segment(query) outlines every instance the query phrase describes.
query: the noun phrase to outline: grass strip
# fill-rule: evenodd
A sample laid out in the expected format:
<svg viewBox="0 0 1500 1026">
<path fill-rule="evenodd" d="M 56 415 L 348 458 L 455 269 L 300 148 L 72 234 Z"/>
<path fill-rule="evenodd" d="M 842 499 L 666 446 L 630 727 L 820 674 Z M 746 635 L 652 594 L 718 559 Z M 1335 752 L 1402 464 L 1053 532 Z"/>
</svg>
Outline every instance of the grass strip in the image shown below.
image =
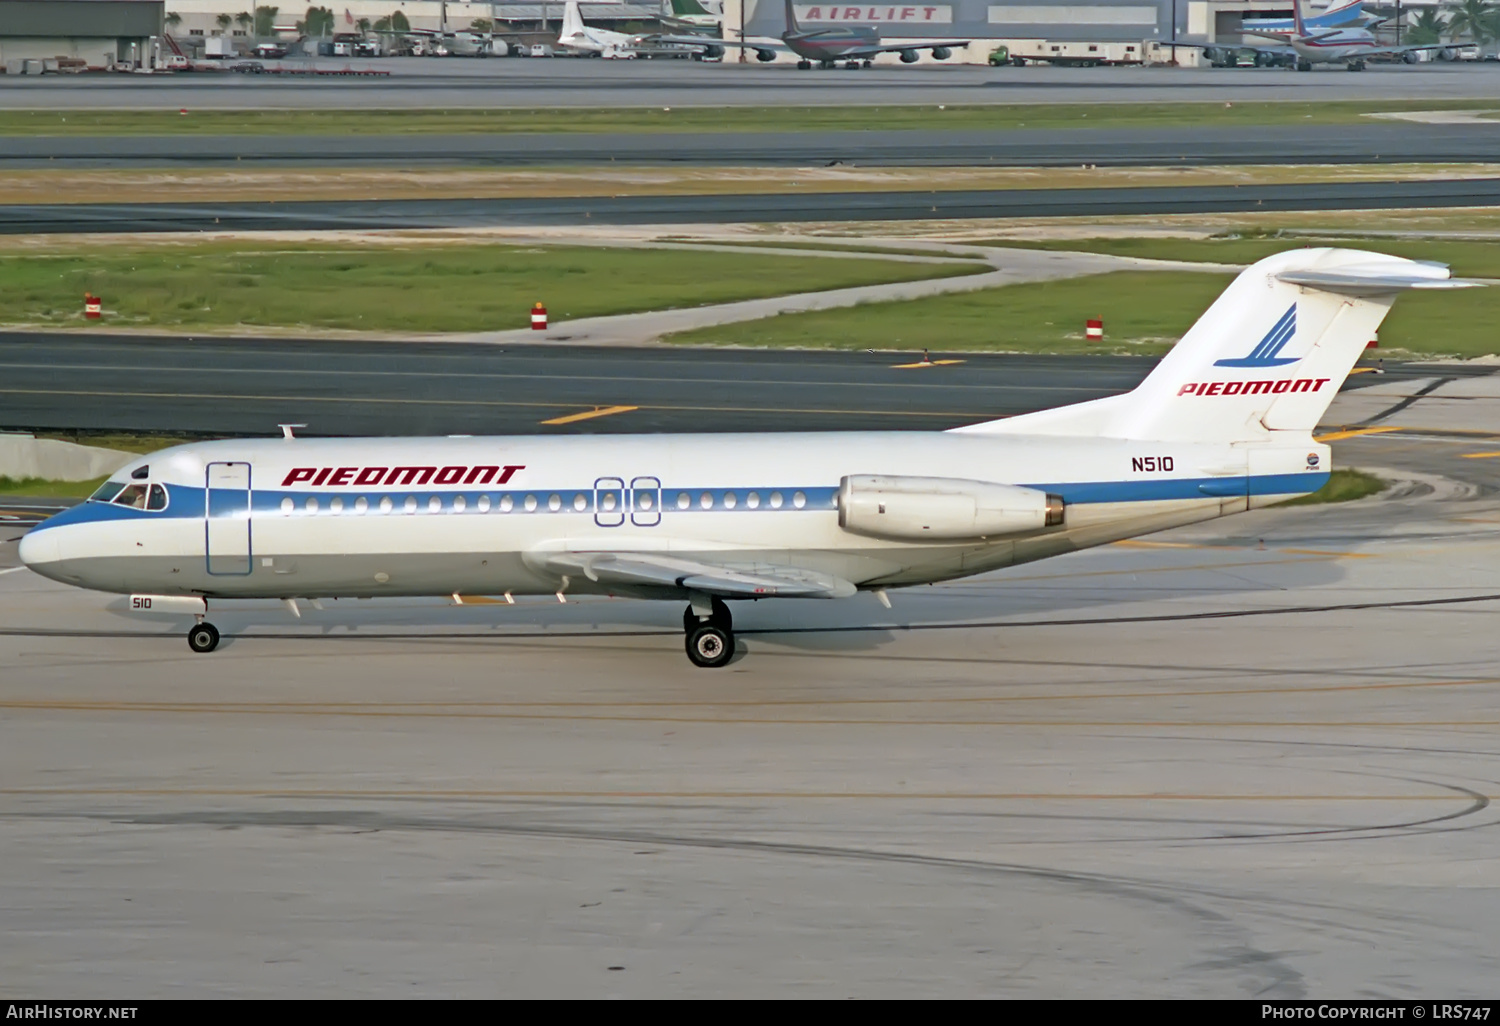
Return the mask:
<svg viewBox="0 0 1500 1026">
<path fill-rule="evenodd" d="M 1364 498 L 1380 493 L 1388 487 L 1388 482 L 1376 476 L 1360 470 L 1343 468 L 1332 471 L 1328 482 L 1318 491 L 1276 504 L 1278 506 L 1299 506 L 1346 502 Z"/>
<path fill-rule="evenodd" d="M 1224 103 L 1220 102 L 1044 104 L 746 107 L 534 108 L 438 110 L 187 110 L 37 110 L 0 111 L 0 136 L 285 135 L 343 136 L 381 134 L 446 135 L 514 133 L 787 132 L 1022 129 L 1121 127 L 1336 125 L 1360 123 L 1366 114 L 1382 112 L 1497 109 L 1496 100 L 1418 101 L 1359 100 L 1347 101 Z"/>
<path fill-rule="evenodd" d="M 934 352 L 979 351 L 1049 354 L 1160 355 L 1170 348 L 1232 280 L 1232 275 L 1186 271 L 1124 271 L 1037 283 L 1028 283 L 913 300 L 863 304 L 855 307 L 790 314 L 672 334 L 665 341 L 684 344 L 811 348 L 929 349 Z M 1500 288 L 1479 288 L 1454 291 L 1415 291 L 1401 297 L 1381 328 L 1378 355 L 1389 357 L 1476 357 L 1500 352 L 1500 338 L 1493 326 L 1500 321 Z M 1102 344 L 1083 339 L 1086 319 L 1102 318 L 1106 332 Z"/>
<path fill-rule="evenodd" d="M 946 352 L 971 350 L 1050 353 L 1155 355 L 1165 352 L 1222 290 L 1231 277 L 1219 274 L 1139 271 L 1021 284 L 913 300 L 870 303 L 841 309 L 785 314 L 759 320 L 703 328 L 668 336 L 675 343 L 851 349 L 929 349 Z M 1107 330 L 1103 345 L 1084 340 L 1085 320 L 1102 316 Z"/>
<path fill-rule="evenodd" d="M 554 320 L 686 307 L 864 285 L 938 278 L 989 270 L 985 264 L 938 264 L 677 250 L 479 245 L 395 249 L 210 243 L 179 248 L 0 257 L 0 308 L 11 323 L 89 326 L 81 317 L 84 292 L 104 297 L 105 325 L 151 327 L 297 327 L 427 333 L 495 330 L 528 326 L 533 302 L 543 302 Z"/>
<path fill-rule="evenodd" d="M 87 481 L 61 481 L 34 477 L 16 478 L 0 475 L 0 495 L 55 498 L 85 498 L 93 493 L 108 477 L 102 477 Z"/>
</svg>

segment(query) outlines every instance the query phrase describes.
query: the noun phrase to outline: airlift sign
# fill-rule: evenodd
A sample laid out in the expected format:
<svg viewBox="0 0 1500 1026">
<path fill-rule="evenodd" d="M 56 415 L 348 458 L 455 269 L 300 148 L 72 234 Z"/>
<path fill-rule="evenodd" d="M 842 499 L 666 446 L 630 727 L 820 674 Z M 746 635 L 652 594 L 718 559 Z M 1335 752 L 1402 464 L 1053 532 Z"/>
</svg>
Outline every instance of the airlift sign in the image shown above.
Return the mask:
<svg viewBox="0 0 1500 1026">
<path fill-rule="evenodd" d="M 880 5 L 796 4 L 793 9 L 799 22 L 947 24 L 952 22 L 952 7 L 945 5 L 906 6 L 892 5 Z"/>
</svg>

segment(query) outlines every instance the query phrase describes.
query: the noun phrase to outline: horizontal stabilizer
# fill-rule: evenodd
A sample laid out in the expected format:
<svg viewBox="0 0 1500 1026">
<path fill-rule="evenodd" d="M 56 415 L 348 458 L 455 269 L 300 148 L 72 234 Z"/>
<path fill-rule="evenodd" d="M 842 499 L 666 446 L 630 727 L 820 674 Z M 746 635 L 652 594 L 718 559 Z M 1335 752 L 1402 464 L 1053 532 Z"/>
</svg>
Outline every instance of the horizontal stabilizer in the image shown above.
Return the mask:
<svg viewBox="0 0 1500 1026">
<path fill-rule="evenodd" d="M 1389 263 L 1365 265 L 1347 265 L 1334 270 L 1305 269 L 1282 272 L 1276 276 L 1280 281 L 1330 292 L 1359 296 L 1392 293 L 1408 289 L 1450 289 L 1482 286 L 1482 282 L 1451 278 L 1445 265 L 1414 261 L 1394 270 Z"/>
</svg>

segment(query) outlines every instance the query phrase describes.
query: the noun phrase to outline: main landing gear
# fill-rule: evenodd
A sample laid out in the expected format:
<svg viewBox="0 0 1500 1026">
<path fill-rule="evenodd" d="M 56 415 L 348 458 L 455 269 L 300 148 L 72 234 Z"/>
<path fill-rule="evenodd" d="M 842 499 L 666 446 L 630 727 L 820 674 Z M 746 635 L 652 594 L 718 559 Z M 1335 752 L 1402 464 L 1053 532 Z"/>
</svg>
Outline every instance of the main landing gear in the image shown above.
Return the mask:
<svg viewBox="0 0 1500 1026">
<path fill-rule="evenodd" d="M 734 653 L 734 640 L 731 615 L 725 603 L 720 598 L 711 598 L 709 616 L 701 617 L 691 603 L 684 611 L 685 646 L 688 657 L 694 665 L 705 668 L 717 668 L 728 664 Z"/>
</svg>

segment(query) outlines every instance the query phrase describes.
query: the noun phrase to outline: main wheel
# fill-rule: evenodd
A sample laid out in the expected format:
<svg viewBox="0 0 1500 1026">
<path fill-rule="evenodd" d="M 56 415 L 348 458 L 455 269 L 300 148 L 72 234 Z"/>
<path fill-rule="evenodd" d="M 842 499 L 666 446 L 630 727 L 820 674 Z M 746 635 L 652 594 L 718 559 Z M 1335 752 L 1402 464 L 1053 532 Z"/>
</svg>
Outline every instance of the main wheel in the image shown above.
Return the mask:
<svg viewBox="0 0 1500 1026">
<path fill-rule="evenodd" d="M 220 635 L 217 629 L 211 624 L 206 622 L 195 625 L 188 633 L 187 638 L 190 649 L 197 653 L 209 653 L 216 649 L 220 639 Z"/>
<path fill-rule="evenodd" d="M 797 61 L 797 65 L 798 70 L 809 70 L 812 66 L 812 62 L 806 59 Z"/>
<path fill-rule="evenodd" d="M 689 659 L 696 666 L 706 668 L 717 668 L 726 665 L 733 656 L 734 648 L 733 633 L 711 623 L 700 625 L 688 633 L 686 639 L 686 651 Z"/>
</svg>

